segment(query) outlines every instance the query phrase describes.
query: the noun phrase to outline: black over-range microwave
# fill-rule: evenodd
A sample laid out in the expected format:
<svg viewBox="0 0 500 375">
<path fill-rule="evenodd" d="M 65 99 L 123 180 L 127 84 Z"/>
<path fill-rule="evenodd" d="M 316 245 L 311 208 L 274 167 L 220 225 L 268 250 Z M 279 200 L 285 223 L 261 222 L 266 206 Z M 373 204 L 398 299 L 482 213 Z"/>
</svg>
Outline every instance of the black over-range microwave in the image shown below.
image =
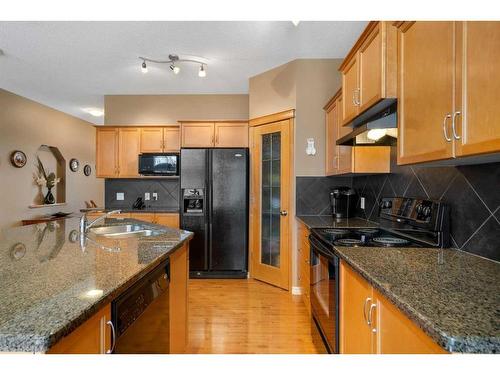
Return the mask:
<svg viewBox="0 0 500 375">
<path fill-rule="evenodd" d="M 179 154 L 175 153 L 144 153 L 139 155 L 139 174 L 149 176 L 179 176 Z"/>
</svg>

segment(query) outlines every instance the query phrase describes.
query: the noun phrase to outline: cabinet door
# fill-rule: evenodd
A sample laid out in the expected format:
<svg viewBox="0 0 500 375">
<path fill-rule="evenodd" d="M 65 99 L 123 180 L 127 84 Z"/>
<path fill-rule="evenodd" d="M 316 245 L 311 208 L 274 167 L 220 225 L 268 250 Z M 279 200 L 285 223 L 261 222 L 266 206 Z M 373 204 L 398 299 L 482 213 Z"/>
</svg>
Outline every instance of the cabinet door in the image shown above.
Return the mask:
<svg viewBox="0 0 500 375">
<path fill-rule="evenodd" d="M 352 173 L 352 146 L 337 146 L 338 158 L 338 173 Z M 341 111 L 343 98 L 339 97 L 337 101 L 337 109 L 338 139 L 346 135 L 353 130 L 349 127 L 342 126 L 342 115 Z"/>
<path fill-rule="evenodd" d="M 358 89 L 358 57 L 356 54 L 345 68 L 342 74 L 343 102 L 343 107 L 342 124 L 345 124 L 349 122 L 355 117 L 357 116 L 359 108 L 357 102 L 359 96 Z"/>
<path fill-rule="evenodd" d="M 326 166 L 326 175 L 333 175 L 337 174 L 338 168 L 338 147 L 336 146 L 336 142 L 338 133 L 339 109 L 342 108 L 338 106 L 336 101 L 335 104 L 327 110 L 326 115 L 326 160 L 325 158 Z"/>
<path fill-rule="evenodd" d="M 340 349 L 342 354 L 369 354 L 373 352 L 373 333 L 367 323 L 366 317 L 368 313 L 372 299 L 372 288 L 365 280 L 342 261 L 340 273 L 341 280 L 340 305 L 340 322 L 341 326 L 340 335 Z"/>
<path fill-rule="evenodd" d="M 164 128 L 164 135 L 163 142 L 164 152 L 179 152 L 180 150 L 180 130 L 178 126 L 174 127 L 168 127 Z"/>
<path fill-rule="evenodd" d="M 155 216 L 155 223 L 161 225 L 174 228 L 179 228 L 179 214 L 177 213 L 156 213 Z"/>
<path fill-rule="evenodd" d="M 148 128 L 140 128 L 140 149 L 141 153 L 163 152 L 163 132 L 164 132 L 162 127 L 152 127 Z"/>
<path fill-rule="evenodd" d="M 360 112 L 370 107 L 382 98 L 382 46 L 381 23 L 378 24 L 367 37 L 367 38 L 359 50 L 359 91 Z"/>
<path fill-rule="evenodd" d="M 119 131 L 119 177 L 138 177 L 138 156 L 140 152 L 140 129 L 136 128 L 121 128 Z"/>
<path fill-rule="evenodd" d="M 118 130 L 113 128 L 96 129 L 96 177 L 116 177 L 118 174 Z"/>
<path fill-rule="evenodd" d="M 248 147 L 248 124 L 244 123 L 228 123 L 222 122 L 220 123 L 215 123 L 215 147 Z"/>
<path fill-rule="evenodd" d="M 184 353 L 188 342 L 188 317 L 189 291 L 188 287 L 189 269 L 189 245 L 185 244 L 183 247 L 175 251 L 170 257 L 170 284 L 169 288 L 170 312 L 170 353 L 174 354 L 179 353 Z"/>
<path fill-rule="evenodd" d="M 400 27 L 398 37 L 398 69 L 399 79 L 398 124 L 399 128 L 398 141 L 398 164 L 447 159 L 453 156 L 451 137 L 451 114 L 453 110 L 454 64 L 454 22 L 436 22 L 423 22 L 405 23 Z"/>
<path fill-rule="evenodd" d="M 457 156 L 461 156 L 500 151 L 500 103 L 500 22 L 482 22 L 457 22 L 457 102 L 455 118 L 456 135 L 455 139 Z"/>
<path fill-rule="evenodd" d="M 181 126 L 181 134 L 182 142 L 181 140 L 182 147 L 214 147 L 214 123 L 203 123 L 183 123 Z"/>
<path fill-rule="evenodd" d="M 154 213 L 131 213 L 130 216 L 133 219 L 144 221 L 152 223 L 156 222 L 155 221 L 155 217 Z"/>
<path fill-rule="evenodd" d="M 110 305 L 107 305 L 70 334 L 62 339 L 51 348 L 48 352 L 50 354 L 105 354 L 111 347 L 112 333 L 110 325 L 111 315 Z"/>
<path fill-rule="evenodd" d="M 384 354 L 431 354 L 446 353 L 446 351 L 442 348 L 402 313 L 390 302 L 378 292 L 374 290 L 374 299 L 376 302 L 376 317 L 377 343 L 377 353 Z"/>
</svg>

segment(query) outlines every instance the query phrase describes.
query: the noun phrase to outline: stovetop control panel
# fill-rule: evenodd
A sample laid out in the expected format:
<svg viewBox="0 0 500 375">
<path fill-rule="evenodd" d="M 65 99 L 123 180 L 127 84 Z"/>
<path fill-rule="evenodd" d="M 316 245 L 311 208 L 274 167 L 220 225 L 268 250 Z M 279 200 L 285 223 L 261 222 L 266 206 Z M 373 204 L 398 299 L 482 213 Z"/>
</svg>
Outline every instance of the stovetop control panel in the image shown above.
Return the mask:
<svg viewBox="0 0 500 375">
<path fill-rule="evenodd" d="M 436 227 L 442 210 L 444 206 L 441 202 L 427 199 L 400 197 L 387 197 L 380 200 L 380 217 L 393 221 L 405 223 L 427 229 L 432 229 Z"/>
</svg>

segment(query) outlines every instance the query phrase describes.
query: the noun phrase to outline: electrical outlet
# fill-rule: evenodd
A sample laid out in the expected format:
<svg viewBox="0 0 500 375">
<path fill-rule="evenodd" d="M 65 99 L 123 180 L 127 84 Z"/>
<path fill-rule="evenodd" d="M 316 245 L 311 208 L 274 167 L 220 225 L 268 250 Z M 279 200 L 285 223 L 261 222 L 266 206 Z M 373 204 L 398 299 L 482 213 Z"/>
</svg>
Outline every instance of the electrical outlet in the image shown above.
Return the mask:
<svg viewBox="0 0 500 375">
<path fill-rule="evenodd" d="M 148 201 L 150 200 L 150 194 L 151 193 L 147 192 L 145 194 L 145 200 Z"/>
<path fill-rule="evenodd" d="M 123 201 L 124 199 L 124 193 L 122 192 L 118 192 L 120 193 L 116 193 L 116 200 Z"/>
<path fill-rule="evenodd" d="M 158 193 L 157 192 L 153 192 L 153 196 L 152 194 L 153 198 L 153 200 L 157 201 L 158 199 Z"/>
<path fill-rule="evenodd" d="M 365 197 L 361 197 L 360 200 L 360 208 L 364 210 L 365 208 Z"/>
</svg>

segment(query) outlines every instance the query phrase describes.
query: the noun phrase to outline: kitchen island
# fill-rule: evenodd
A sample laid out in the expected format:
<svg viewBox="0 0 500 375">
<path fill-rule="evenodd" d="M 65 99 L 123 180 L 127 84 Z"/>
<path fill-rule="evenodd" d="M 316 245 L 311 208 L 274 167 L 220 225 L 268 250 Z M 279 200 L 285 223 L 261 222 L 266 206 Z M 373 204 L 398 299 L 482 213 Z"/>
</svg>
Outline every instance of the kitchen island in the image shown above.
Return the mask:
<svg viewBox="0 0 500 375">
<path fill-rule="evenodd" d="M 78 230 L 79 217 L 54 222 L 9 229 L 0 234 L 0 282 L 2 289 L 0 296 L 0 351 L 9 352 L 50 353 L 56 345 L 69 337 L 109 306 L 111 302 L 167 259 L 183 254 L 185 276 L 179 281 L 185 285 L 171 286 L 178 289 L 170 294 L 180 299 L 179 304 L 187 304 L 187 275 L 188 243 L 193 233 L 130 219 L 106 219 L 101 225 L 111 225 L 142 224 L 154 231 L 155 235 L 139 235 L 122 238 L 111 238 L 89 235 L 81 237 Z M 182 307 L 178 313 L 185 316 L 172 316 L 177 324 L 185 324 L 187 309 Z M 105 320 L 100 327 L 110 332 L 110 327 Z M 109 332 L 100 341 L 104 344 L 113 333 Z M 175 311 L 175 300 L 171 300 L 171 309 Z M 183 327 L 171 331 L 185 333 Z M 179 275 L 183 273 L 171 270 Z"/>
</svg>

